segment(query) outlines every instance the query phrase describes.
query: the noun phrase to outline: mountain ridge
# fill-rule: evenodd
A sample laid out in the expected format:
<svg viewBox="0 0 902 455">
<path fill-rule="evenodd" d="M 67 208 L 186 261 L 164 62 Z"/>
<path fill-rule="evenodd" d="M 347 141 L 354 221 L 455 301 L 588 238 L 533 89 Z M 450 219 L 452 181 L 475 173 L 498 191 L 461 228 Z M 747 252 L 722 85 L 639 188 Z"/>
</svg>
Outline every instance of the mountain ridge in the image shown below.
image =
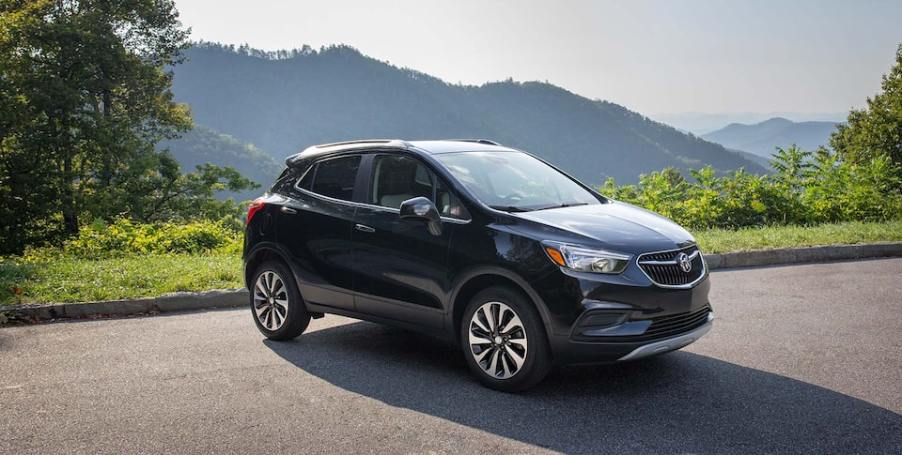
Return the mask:
<svg viewBox="0 0 902 455">
<path fill-rule="evenodd" d="M 768 159 L 775 151 L 775 147 L 787 147 L 793 144 L 807 150 L 813 150 L 819 147 L 828 145 L 830 135 L 835 129 L 837 122 L 814 121 L 797 122 L 781 117 L 775 117 L 755 124 L 732 123 L 720 129 L 701 136 L 707 140 L 718 143 L 728 148 L 748 152 Z"/>
<path fill-rule="evenodd" d="M 515 82 L 510 79 L 476 86 L 449 84 L 434 76 L 375 60 L 348 46 L 334 46 L 315 51 L 308 48 L 274 54 L 205 43 L 186 50 L 187 62 L 175 68 L 174 92 L 178 101 L 187 102 L 197 123 L 253 144 L 279 159 L 312 144 L 375 137 L 391 137 L 411 140 L 450 137 L 481 137 L 533 152 L 590 184 L 599 184 L 611 176 L 622 182 L 635 182 L 639 174 L 673 166 L 683 170 L 708 164 L 723 172 L 743 167 L 752 172 L 765 172 L 764 168 L 721 146 L 682 132 L 613 103 L 585 98 L 560 87 L 542 82 Z"/>
</svg>

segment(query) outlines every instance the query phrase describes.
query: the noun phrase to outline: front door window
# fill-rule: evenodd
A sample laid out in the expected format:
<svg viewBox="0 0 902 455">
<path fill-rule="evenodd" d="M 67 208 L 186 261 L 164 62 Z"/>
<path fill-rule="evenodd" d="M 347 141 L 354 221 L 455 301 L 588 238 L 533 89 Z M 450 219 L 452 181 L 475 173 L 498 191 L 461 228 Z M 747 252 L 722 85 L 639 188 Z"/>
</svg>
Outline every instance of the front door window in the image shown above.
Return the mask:
<svg viewBox="0 0 902 455">
<path fill-rule="evenodd" d="M 465 217 L 463 207 L 458 199 L 425 164 L 413 158 L 405 156 L 380 155 L 376 157 L 374 165 L 374 173 L 369 203 L 390 208 L 398 209 L 403 201 L 417 197 L 425 197 L 433 201 L 440 214 L 445 217 L 462 219 Z"/>
</svg>

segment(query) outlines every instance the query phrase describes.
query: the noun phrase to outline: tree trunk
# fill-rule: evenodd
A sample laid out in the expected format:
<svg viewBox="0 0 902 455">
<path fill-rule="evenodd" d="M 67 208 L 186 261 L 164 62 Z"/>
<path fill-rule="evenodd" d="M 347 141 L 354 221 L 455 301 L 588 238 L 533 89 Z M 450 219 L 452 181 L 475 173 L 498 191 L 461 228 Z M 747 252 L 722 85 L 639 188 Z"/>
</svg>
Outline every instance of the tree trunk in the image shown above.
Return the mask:
<svg viewBox="0 0 902 455">
<path fill-rule="evenodd" d="M 62 188 L 62 203 L 63 223 L 64 231 L 69 234 L 73 234 L 77 233 L 79 227 L 77 210 L 74 191 L 72 185 L 72 159 L 70 151 L 66 151 L 66 156 L 64 160 Z"/>
<path fill-rule="evenodd" d="M 108 149 L 103 151 L 103 167 L 100 175 L 101 185 L 104 189 L 110 187 L 113 174 L 113 159 L 114 159 L 112 150 Z M 104 119 L 107 123 L 106 127 L 109 127 L 109 124 L 111 116 L 111 94 L 109 89 L 104 89 L 102 96 L 102 112 Z"/>
</svg>

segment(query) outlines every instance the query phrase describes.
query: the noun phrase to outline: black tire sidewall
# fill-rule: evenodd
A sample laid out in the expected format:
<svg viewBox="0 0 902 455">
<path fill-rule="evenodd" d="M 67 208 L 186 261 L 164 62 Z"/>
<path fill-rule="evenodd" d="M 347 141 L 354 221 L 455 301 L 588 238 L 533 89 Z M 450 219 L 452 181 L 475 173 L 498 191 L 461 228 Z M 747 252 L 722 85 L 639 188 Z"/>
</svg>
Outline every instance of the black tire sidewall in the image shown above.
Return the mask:
<svg viewBox="0 0 902 455">
<path fill-rule="evenodd" d="M 309 324 L 310 318 L 299 292 L 292 273 L 282 263 L 274 261 L 262 263 L 254 272 L 250 292 L 250 308 L 253 320 L 259 331 L 270 340 L 287 340 L 295 338 L 303 333 Z M 254 305 L 254 288 L 260 275 L 268 271 L 274 272 L 280 277 L 287 289 L 288 297 L 288 314 L 286 320 L 279 329 L 272 331 L 263 326 L 257 317 Z"/>
<path fill-rule="evenodd" d="M 533 304 L 522 293 L 507 287 L 492 287 L 479 292 L 469 303 L 461 320 L 460 335 L 461 344 L 468 366 L 471 370 L 484 385 L 497 390 L 508 392 L 520 391 L 531 387 L 544 379 L 551 367 L 551 356 L 544 325 L 541 318 Z M 508 379 L 497 379 L 484 372 L 474 358 L 468 341 L 469 327 L 472 316 L 481 305 L 492 301 L 496 301 L 504 303 L 514 310 L 524 326 L 527 336 L 527 357 L 523 367 L 512 377 Z"/>
</svg>

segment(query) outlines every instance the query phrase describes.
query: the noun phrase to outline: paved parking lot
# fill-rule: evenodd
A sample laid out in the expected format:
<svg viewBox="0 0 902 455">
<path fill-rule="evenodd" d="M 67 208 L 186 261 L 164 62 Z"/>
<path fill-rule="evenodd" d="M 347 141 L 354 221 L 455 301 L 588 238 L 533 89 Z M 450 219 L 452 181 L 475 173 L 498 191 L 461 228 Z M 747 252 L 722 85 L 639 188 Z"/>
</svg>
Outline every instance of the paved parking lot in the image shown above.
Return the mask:
<svg viewBox="0 0 902 455">
<path fill-rule="evenodd" d="M 141 318 L 61 323 L 0 329 L 0 453 L 189 453 L 527 453 L 553 451 L 572 453 L 727 453 L 731 452 L 902 453 L 902 259 L 722 271 L 713 273 L 712 300 L 718 320 L 709 336 L 682 351 L 631 364 L 559 369 L 537 388 L 519 396 L 493 392 L 472 381 L 457 350 L 424 336 L 333 316 L 313 322 L 310 332 L 290 343 L 272 343 L 259 336 L 246 309 Z"/>
</svg>

